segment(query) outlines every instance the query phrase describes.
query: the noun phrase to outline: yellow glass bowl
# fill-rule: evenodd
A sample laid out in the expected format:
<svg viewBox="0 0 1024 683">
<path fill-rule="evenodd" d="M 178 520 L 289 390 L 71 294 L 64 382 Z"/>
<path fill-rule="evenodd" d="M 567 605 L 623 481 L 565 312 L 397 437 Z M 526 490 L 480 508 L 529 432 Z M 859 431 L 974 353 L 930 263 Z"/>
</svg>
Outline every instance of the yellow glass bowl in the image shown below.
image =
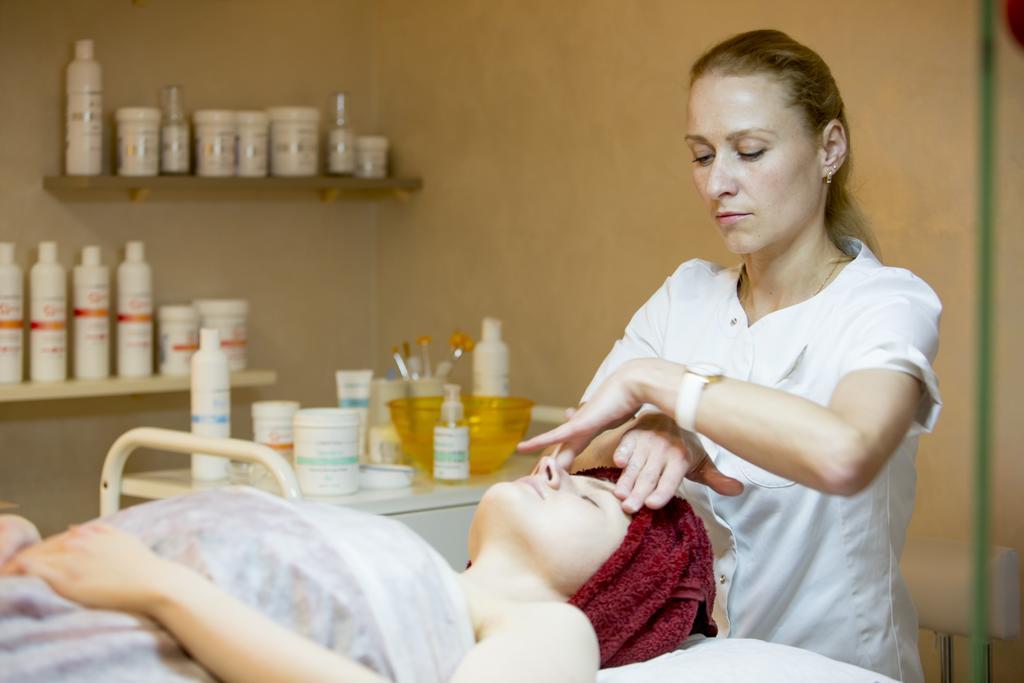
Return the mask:
<svg viewBox="0 0 1024 683">
<path fill-rule="evenodd" d="M 463 396 L 462 401 L 470 437 L 470 471 L 474 474 L 490 473 L 501 467 L 515 451 L 515 447 L 525 434 L 530 422 L 533 402 L 525 398 Z M 433 431 L 440 417 L 442 396 L 395 399 L 389 403 L 391 416 L 402 444 L 402 449 L 416 467 L 427 473 L 433 473 Z"/>
</svg>

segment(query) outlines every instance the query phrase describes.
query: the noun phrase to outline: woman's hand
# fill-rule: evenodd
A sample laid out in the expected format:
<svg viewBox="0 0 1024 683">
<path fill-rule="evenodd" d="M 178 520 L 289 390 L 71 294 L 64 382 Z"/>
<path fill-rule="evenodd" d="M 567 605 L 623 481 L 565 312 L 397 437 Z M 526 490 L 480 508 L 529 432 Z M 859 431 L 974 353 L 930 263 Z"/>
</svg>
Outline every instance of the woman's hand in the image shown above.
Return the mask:
<svg viewBox="0 0 1024 683">
<path fill-rule="evenodd" d="M 639 378 L 647 369 L 638 361 L 629 361 L 612 373 L 598 388 L 586 403 L 569 415 L 566 423 L 519 444 L 518 449 L 525 452 L 532 452 L 548 447 L 558 445 L 555 456 L 561 466 L 568 472 L 573 461 L 598 434 L 611 427 L 618 426 L 635 415 L 644 402 L 640 395 L 641 385 Z"/>
<path fill-rule="evenodd" d="M 99 522 L 91 522 L 71 529 L 21 551 L 2 568 L 2 574 L 32 575 L 43 579 L 59 594 L 71 600 L 90 607 L 146 613 L 173 581 L 179 567 L 157 556 L 138 539 L 109 525 Z"/>
<path fill-rule="evenodd" d="M 709 458 L 696 435 L 680 428 L 672 419 L 662 413 L 648 413 L 638 418 L 637 424 L 623 436 L 613 455 L 614 464 L 623 469 L 614 491 L 616 496 L 623 500 L 623 510 L 632 514 L 645 505 L 657 510 L 667 504 L 676 493 L 684 478 L 706 485 L 722 495 L 738 495 L 744 488 L 739 481 L 721 473 Z"/>
</svg>

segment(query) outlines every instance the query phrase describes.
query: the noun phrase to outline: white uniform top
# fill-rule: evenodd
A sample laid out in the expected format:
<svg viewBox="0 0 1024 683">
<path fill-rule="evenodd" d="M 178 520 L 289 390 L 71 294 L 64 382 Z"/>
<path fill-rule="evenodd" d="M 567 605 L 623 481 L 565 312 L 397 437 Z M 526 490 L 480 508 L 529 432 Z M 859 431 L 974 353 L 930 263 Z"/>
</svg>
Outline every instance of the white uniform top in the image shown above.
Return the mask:
<svg viewBox="0 0 1024 683">
<path fill-rule="evenodd" d="M 883 266 L 863 243 L 848 239 L 843 248 L 854 258 L 828 287 L 810 299 L 772 313 L 749 326 L 737 296 L 738 266 L 728 269 L 699 259 L 685 262 L 632 318 L 622 339 L 617 341 L 584 395 L 584 401 L 615 368 L 632 358 L 657 357 L 681 363 L 708 362 L 721 366 L 728 377 L 777 388 L 826 406 L 841 377 L 858 369 L 883 368 L 911 374 L 922 382 L 924 391 L 912 428 L 875 480 L 861 493 L 848 497 L 824 494 L 763 470 L 701 436 L 705 448 L 720 471 L 745 483 L 744 493 L 732 498 L 685 480 L 682 492 L 705 522 L 714 547 L 718 594 L 714 612 L 720 627 L 729 637 L 754 638 L 804 648 L 909 682 L 924 680 L 917 650 L 917 617 L 898 567 L 914 502 L 916 476 L 914 462 L 920 432 L 932 430 L 942 405 L 932 364 L 937 350 L 941 303 L 929 285 L 907 270 Z"/>
</svg>

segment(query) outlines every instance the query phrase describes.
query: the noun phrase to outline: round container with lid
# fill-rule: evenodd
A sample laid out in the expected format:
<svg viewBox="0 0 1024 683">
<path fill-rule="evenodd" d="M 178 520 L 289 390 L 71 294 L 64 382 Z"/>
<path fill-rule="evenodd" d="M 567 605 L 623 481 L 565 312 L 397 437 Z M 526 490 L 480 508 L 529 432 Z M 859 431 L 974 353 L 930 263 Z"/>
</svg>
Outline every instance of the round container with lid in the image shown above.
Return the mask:
<svg viewBox="0 0 1024 683">
<path fill-rule="evenodd" d="M 238 111 L 236 115 L 238 145 L 237 146 L 237 175 L 243 177 L 262 177 L 267 175 L 268 169 L 268 135 L 269 117 L 265 111 Z"/>
<path fill-rule="evenodd" d="M 294 416 L 300 408 L 300 403 L 293 401 L 260 401 L 252 403 L 252 413 L 254 437 L 255 442 L 268 446 L 291 463 L 294 443 L 293 432 L 293 426 Z"/>
<path fill-rule="evenodd" d="M 389 142 L 388 138 L 381 136 L 358 136 L 355 141 L 356 161 L 355 176 L 363 178 L 385 178 L 388 174 L 388 158 Z"/>
<path fill-rule="evenodd" d="M 314 107 L 275 107 L 267 110 L 270 120 L 270 135 L 271 149 L 270 168 L 272 176 L 315 176 L 318 170 L 319 124 L 320 112 Z"/>
<path fill-rule="evenodd" d="M 196 175 L 219 177 L 234 175 L 236 162 L 236 119 L 235 112 L 226 110 L 201 110 L 194 113 L 193 118 L 195 127 L 196 163 Z"/>
<path fill-rule="evenodd" d="M 294 416 L 294 460 L 300 488 L 304 496 L 339 496 L 354 493 L 359 485 L 358 436 L 360 417 L 358 411 L 344 408 L 317 408 L 299 410 Z"/>
<path fill-rule="evenodd" d="M 209 299 L 208 300 L 197 300 L 192 302 L 199 314 L 201 327 L 217 329 L 220 335 L 221 347 L 228 359 L 230 371 L 244 370 L 247 366 L 247 320 L 249 308 L 248 300 Z"/>
<path fill-rule="evenodd" d="M 160 375 L 189 375 L 191 358 L 198 348 L 199 334 L 199 315 L 192 305 L 166 305 L 160 307 L 158 311 L 159 341 L 159 352 L 158 361 Z"/>
<path fill-rule="evenodd" d="M 154 176 L 158 174 L 159 166 L 160 109 L 151 107 L 128 107 L 118 109 L 116 113 L 117 128 L 118 174 L 122 176 Z"/>
<path fill-rule="evenodd" d="M 270 448 L 275 451 L 291 464 L 293 459 L 293 422 L 295 413 L 300 409 L 300 403 L 293 401 L 259 401 L 252 404 L 253 441 Z M 231 478 L 233 482 L 254 485 L 270 475 L 267 469 L 248 462 L 231 461 Z"/>
</svg>

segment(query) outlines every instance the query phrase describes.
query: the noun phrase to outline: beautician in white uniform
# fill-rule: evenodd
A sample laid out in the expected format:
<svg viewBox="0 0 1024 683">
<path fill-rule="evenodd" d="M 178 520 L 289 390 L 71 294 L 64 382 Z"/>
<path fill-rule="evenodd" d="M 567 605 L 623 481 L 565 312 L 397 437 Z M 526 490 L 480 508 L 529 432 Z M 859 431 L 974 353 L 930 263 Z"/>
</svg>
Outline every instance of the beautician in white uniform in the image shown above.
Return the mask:
<svg viewBox="0 0 1024 683">
<path fill-rule="evenodd" d="M 941 404 L 932 365 L 937 349 L 941 303 L 928 284 L 907 270 L 882 265 L 869 245 L 874 242 L 849 194 L 850 135 L 841 98 L 827 66 L 816 53 L 774 30 L 739 35 L 711 49 L 692 67 L 687 141 L 692 151 L 694 182 L 726 245 L 743 263 L 730 269 L 702 260 L 685 261 L 639 310 L 598 371 L 574 416 L 564 425 L 522 445 L 530 449 L 559 444 L 562 464 L 612 460 L 626 469 L 617 492 L 627 510 L 662 506 L 679 485 L 705 522 L 715 547 L 718 590 L 717 622 L 729 636 L 759 639 L 804 648 L 909 682 L 924 680 L 917 651 L 917 618 L 897 565 L 914 503 L 917 437 L 934 426 Z M 643 403 L 660 409 L 605 431 L 631 418 Z"/>
</svg>

